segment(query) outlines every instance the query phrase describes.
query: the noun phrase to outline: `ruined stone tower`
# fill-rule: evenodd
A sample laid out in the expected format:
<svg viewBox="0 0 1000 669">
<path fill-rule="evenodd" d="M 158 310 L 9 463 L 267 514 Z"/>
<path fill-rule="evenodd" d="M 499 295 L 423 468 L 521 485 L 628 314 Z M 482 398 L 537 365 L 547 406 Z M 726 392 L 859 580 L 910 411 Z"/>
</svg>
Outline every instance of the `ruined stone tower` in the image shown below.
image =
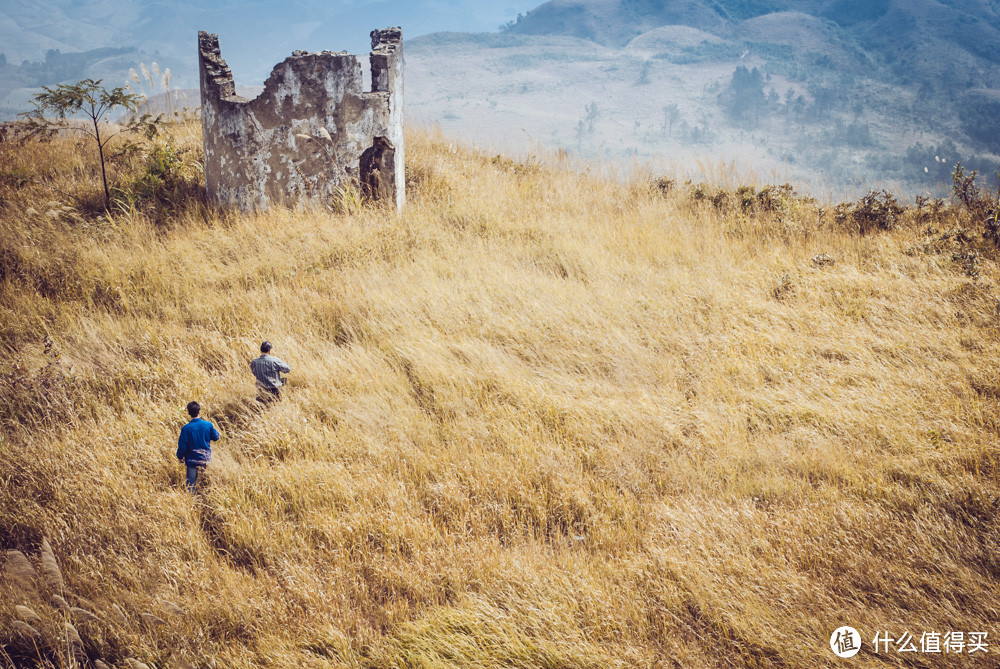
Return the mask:
<svg viewBox="0 0 1000 669">
<path fill-rule="evenodd" d="M 209 198 L 245 210 L 264 209 L 275 204 L 291 205 L 304 200 L 331 202 L 345 185 L 353 184 L 371 198 L 392 200 L 399 209 L 405 202 L 404 151 L 402 116 L 403 96 L 402 41 L 400 28 L 372 31 L 371 73 L 372 91 L 363 91 L 360 58 L 343 52 L 307 53 L 299 50 L 274 67 L 264 86 L 264 91 L 253 101 L 236 95 L 232 73 L 221 54 L 217 35 L 199 31 L 199 62 L 206 185 Z"/>
</svg>

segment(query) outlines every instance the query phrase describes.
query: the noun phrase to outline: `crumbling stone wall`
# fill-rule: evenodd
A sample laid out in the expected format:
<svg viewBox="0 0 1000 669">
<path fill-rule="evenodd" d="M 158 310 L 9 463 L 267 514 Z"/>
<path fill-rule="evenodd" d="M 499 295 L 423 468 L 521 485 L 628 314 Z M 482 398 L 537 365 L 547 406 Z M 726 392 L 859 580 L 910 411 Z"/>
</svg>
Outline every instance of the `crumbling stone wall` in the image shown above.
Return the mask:
<svg viewBox="0 0 1000 669">
<path fill-rule="evenodd" d="M 405 204 L 404 153 L 402 116 L 403 96 L 402 41 L 400 28 L 372 31 L 371 73 L 373 90 L 364 92 L 360 58 L 343 52 L 307 53 L 299 50 L 274 67 L 264 86 L 264 91 L 253 101 L 236 95 L 231 71 L 222 57 L 217 35 L 199 31 L 200 78 L 206 185 L 209 197 L 244 210 L 265 209 L 274 204 L 292 205 L 303 200 L 335 201 L 342 187 L 351 183 L 372 198 L 392 200 L 399 209 Z"/>
</svg>

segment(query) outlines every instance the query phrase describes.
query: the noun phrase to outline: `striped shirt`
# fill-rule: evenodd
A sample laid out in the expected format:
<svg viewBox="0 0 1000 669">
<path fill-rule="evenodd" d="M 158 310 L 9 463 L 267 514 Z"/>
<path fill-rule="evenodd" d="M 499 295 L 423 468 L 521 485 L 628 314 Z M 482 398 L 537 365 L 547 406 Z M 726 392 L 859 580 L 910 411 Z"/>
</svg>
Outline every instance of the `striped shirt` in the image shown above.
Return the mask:
<svg viewBox="0 0 1000 669">
<path fill-rule="evenodd" d="M 252 371 L 257 381 L 257 385 L 264 389 L 271 390 L 275 389 L 283 385 L 279 372 L 290 373 L 291 369 L 287 364 L 278 358 L 267 354 L 263 354 L 249 362 Z"/>
</svg>

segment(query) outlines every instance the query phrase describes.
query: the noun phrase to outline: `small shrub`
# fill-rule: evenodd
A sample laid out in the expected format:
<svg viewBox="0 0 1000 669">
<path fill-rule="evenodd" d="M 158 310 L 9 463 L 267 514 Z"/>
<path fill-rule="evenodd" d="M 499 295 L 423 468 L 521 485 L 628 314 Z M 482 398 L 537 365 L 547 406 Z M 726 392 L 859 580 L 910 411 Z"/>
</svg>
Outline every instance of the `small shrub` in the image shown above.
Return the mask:
<svg viewBox="0 0 1000 669">
<path fill-rule="evenodd" d="M 736 201 L 743 212 L 748 212 L 754 210 L 756 192 L 754 186 L 740 186 L 737 190 L 735 195 Z"/>
<path fill-rule="evenodd" d="M 736 210 L 744 214 L 763 213 L 787 213 L 794 201 L 811 202 L 806 198 L 800 198 L 790 184 L 785 184 L 780 186 L 766 185 L 758 191 L 754 186 L 745 185 L 737 188 L 735 192 L 731 192 L 724 189 L 713 189 L 703 184 L 693 186 L 692 197 L 695 201 L 709 200 L 713 207 L 721 212 Z"/>
<path fill-rule="evenodd" d="M 540 164 L 534 156 L 530 156 L 521 161 L 517 161 L 498 154 L 490 160 L 490 163 L 501 171 L 520 176 L 534 174 L 540 171 Z"/>
<path fill-rule="evenodd" d="M 653 182 L 652 188 L 662 195 L 667 195 L 675 188 L 675 181 L 665 177 L 661 177 Z"/>
<path fill-rule="evenodd" d="M 835 218 L 839 224 L 852 228 L 863 234 L 868 234 L 875 231 L 890 231 L 898 225 L 905 208 L 899 204 L 893 195 L 884 190 L 873 190 L 854 203 L 845 203 L 838 205 L 835 211 Z"/>
<path fill-rule="evenodd" d="M 996 246 L 1000 246 L 1000 189 L 996 193 L 981 189 L 976 183 L 977 171 L 966 172 L 961 163 L 957 163 L 953 175 L 953 194 L 955 198 L 973 219 L 974 223 L 982 225 L 983 229 L 983 237 Z"/>
<path fill-rule="evenodd" d="M 730 194 L 725 190 L 719 189 L 715 194 L 710 197 L 710 201 L 712 202 L 714 208 L 720 211 L 723 211 L 729 208 L 732 198 Z"/>
<path fill-rule="evenodd" d="M 991 242 L 995 246 L 1000 247 L 1000 208 L 998 208 L 985 221 L 983 236 Z"/>
<path fill-rule="evenodd" d="M 915 199 L 915 205 L 917 216 L 919 221 L 937 220 L 940 216 L 945 207 L 943 199 L 939 198 L 930 198 L 925 196 L 917 195 Z"/>
<path fill-rule="evenodd" d="M 952 255 L 952 259 L 964 272 L 968 276 L 976 281 L 980 276 L 980 271 L 979 267 L 980 255 L 977 251 L 971 250 L 965 250 Z"/>
<path fill-rule="evenodd" d="M 755 206 L 758 211 L 765 212 L 775 212 L 784 211 L 788 209 L 790 203 L 799 198 L 793 186 L 787 183 L 779 186 L 769 185 L 765 185 L 755 196 Z"/>
<path fill-rule="evenodd" d="M 719 211 L 726 211 L 730 208 L 734 196 L 723 189 L 716 189 L 704 184 L 696 184 L 691 187 L 691 197 L 696 202 L 702 202 L 706 201 L 712 204 L 713 208 Z"/>
<path fill-rule="evenodd" d="M 142 152 L 144 156 L 140 169 L 120 188 L 115 189 L 113 199 L 115 207 L 119 210 L 175 208 L 190 199 L 199 197 L 202 192 L 201 177 L 201 165 L 192 149 L 179 149 L 169 137 L 154 142 Z"/>
<path fill-rule="evenodd" d="M 991 207 L 992 203 L 985 193 L 979 188 L 976 182 L 978 174 L 976 170 L 967 173 L 960 161 L 956 166 L 952 175 L 953 185 L 953 195 L 964 208 L 974 214 L 983 214 Z"/>
</svg>

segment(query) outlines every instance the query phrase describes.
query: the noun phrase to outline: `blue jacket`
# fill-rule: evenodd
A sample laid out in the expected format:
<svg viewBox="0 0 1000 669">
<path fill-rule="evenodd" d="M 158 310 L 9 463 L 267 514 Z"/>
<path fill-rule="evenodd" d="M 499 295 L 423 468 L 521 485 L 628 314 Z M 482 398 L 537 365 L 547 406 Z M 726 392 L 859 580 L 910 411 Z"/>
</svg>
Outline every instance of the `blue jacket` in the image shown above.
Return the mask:
<svg viewBox="0 0 1000 669">
<path fill-rule="evenodd" d="M 177 459 L 183 459 L 188 466 L 205 466 L 211 461 L 211 448 L 210 441 L 217 441 L 220 437 L 219 433 L 210 422 L 199 417 L 193 419 L 182 428 L 178 441 Z"/>
</svg>

